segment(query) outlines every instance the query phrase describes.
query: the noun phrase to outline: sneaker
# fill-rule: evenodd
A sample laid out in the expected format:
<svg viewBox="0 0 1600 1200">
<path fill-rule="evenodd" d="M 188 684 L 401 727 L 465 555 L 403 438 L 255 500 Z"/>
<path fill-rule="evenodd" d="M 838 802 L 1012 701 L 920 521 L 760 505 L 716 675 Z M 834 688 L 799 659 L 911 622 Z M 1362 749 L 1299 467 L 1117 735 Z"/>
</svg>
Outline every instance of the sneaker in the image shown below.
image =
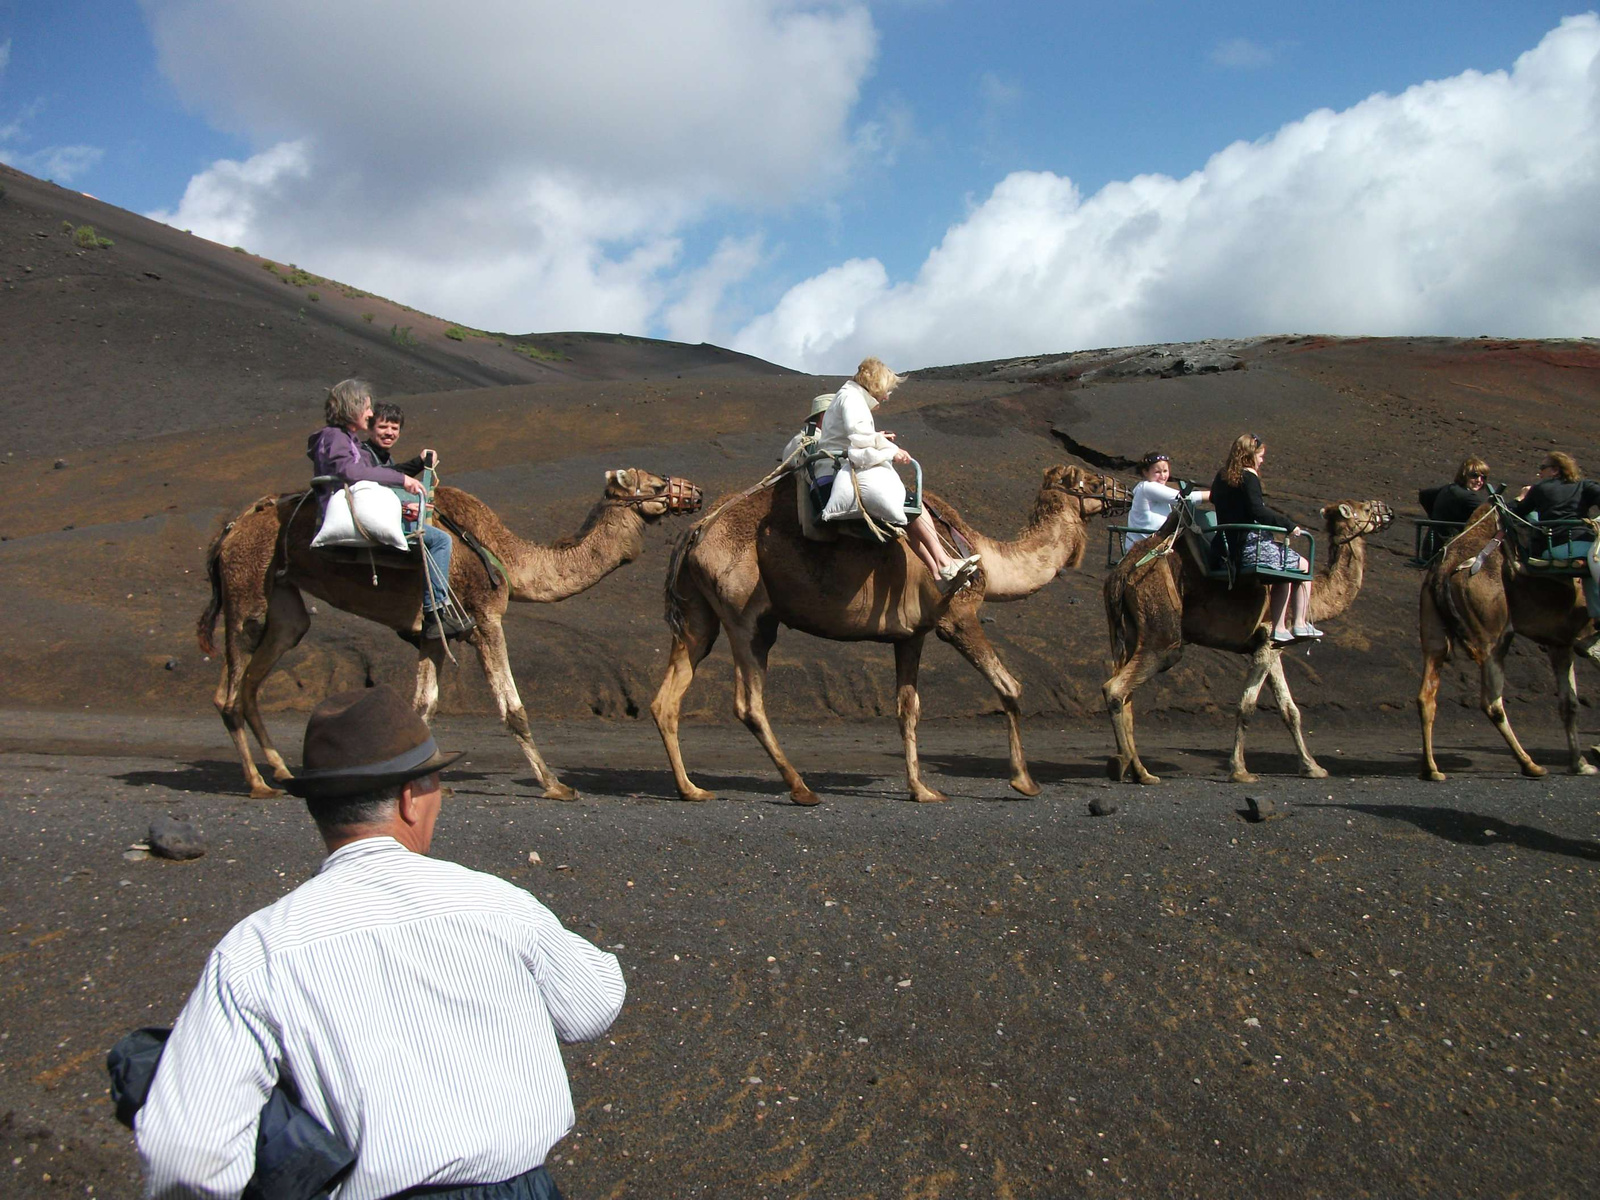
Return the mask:
<svg viewBox="0 0 1600 1200">
<path fill-rule="evenodd" d="M 464 613 L 459 614 L 452 608 L 425 612 L 421 637 L 426 639 L 460 638 L 471 632 L 475 627 L 475 620 Z"/>
<path fill-rule="evenodd" d="M 1295 635 L 1288 630 L 1275 630 L 1271 635 L 1271 641 L 1276 645 L 1287 645 L 1293 643 L 1296 639 Z"/>
<path fill-rule="evenodd" d="M 1325 635 L 1313 625 L 1307 624 L 1293 626 L 1292 635 L 1295 640 L 1313 640 L 1320 639 Z"/>
<path fill-rule="evenodd" d="M 949 595 L 968 585 L 981 564 L 981 557 L 975 554 L 968 557 L 950 562 L 939 574 L 938 582 L 941 593 Z"/>
</svg>

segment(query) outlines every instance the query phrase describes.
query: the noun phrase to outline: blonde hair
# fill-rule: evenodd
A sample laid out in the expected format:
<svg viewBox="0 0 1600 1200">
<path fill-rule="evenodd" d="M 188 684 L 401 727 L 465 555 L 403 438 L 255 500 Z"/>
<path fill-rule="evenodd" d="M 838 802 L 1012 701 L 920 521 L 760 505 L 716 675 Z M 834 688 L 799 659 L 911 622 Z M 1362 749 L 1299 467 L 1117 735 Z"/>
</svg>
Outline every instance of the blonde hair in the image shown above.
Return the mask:
<svg viewBox="0 0 1600 1200">
<path fill-rule="evenodd" d="M 1489 475 L 1489 465 L 1480 458 L 1474 457 L 1468 457 L 1461 462 L 1455 480 L 1456 484 L 1466 486 L 1471 475 L 1481 474 L 1487 483 Z"/>
<path fill-rule="evenodd" d="M 1246 433 L 1241 435 L 1234 441 L 1222 471 L 1222 476 L 1226 483 L 1236 488 L 1241 485 L 1243 472 L 1248 468 L 1253 470 L 1257 453 L 1265 444 L 1253 434 Z"/>
<path fill-rule="evenodd" d="M 371 386 L 367 381 L 357 378 L 350 378 L 339 382 L 329 389 L 325 403 L 325 425 L 343 427 L 357 424 L 364 407 L 372 398 Z"/>
<path fill-rule="evenodd" d="M 1572 456 L 1560 451 L 1553 451 L 1548 454 L 1542 465 L 1555 468 L 1564 482 L 1577 482 L 1582 476 L 1581 471 L 1577 462 Z"/>
<path fill-rule="evenodd" d="M 868 357 L 861 362 L 853 378 L 856 383 L 881 402 L 887 399 L 890 394 L 906 377 L 897 375 L 876 357 Z"/>
</svg>

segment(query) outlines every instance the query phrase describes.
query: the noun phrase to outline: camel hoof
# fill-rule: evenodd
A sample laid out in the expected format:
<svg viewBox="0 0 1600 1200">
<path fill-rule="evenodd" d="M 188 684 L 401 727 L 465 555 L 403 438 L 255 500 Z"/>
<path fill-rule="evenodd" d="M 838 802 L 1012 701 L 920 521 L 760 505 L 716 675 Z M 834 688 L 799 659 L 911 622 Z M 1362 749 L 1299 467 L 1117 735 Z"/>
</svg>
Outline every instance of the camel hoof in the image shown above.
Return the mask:
<svg viewBox="0 0 1600 1200">
<path fill-rule="evenodd" d="M 1442 772 L 1425 768 L 1420 773 L 1419 777 L 1422 781 L 1435 782 L 1441 782 L 1446 781 L 1448 777 Z"/>
<path fill-rule="evenodd" d="M 580 797 L 577 791 L 564 783 L 556 782 L 544 788 L 544 798 L 559 801 L 577 801 Z"/>
<path fill-rule="evenodd" d="M 680 800 L 687 802 L 703 802 L 716 799 L 716 795 L 704 789 L 695 787 L 687 791 L 680 791 Z"/>
<path fill-rule="evenodd" d="M 1600 774 L 1600 769 L 1585 761 L 1580 761 L 1572 770 L 1571 774 L 1586 776 Z"/>
<path fill-rule="evenodd" d="M 920 792 L 914 792 L 907 798 L 913 802 L 924 803 L 944 802 L 950 800 L 947 794 L 931 789 L 925 789 Z"/>
<path fill-rule="evenodd" d="M 1020 779 L 1014 779 L 1010 781 L 1010 786 L 1023 796 L 1031 798 L 1038 796 L 1043 789 L 1030 777 L 1024 776 Z"/>
<path fill-rule="evenodd" d="M 279 767 L 273 769 L 273 778 L 277 781 L 286 781 L 294 778 L 293 773 L 286 767 Z"/>
<path fill-rule="evenodd" d="M 1136 781 L 1141 785 L 1160 785 L 1162 782 L 1161 778 L 1148 772 L 1144 772 L 1136 777 Z"/>
<path fill-rule="evenodd" d="M 1127 775 L 1128 765 L 1125 761 L 1112 755 L 1106 762 L 1106 774 L 1109 781 L 1118 783 L 1123 782 Z"/>
<path fill-rule="evenodd" d="M 1534 764 L 1528 764 L 1521 767 L 1521 772 L 1524 777 L 1531 778 L 1544 778 L 1547 774 L 1547 770 L 1541 766 Z"/>
<path fill-rule="evenodd" d="M 1304 777 L 1314 779 L 1324 779 L 1329 777 L 1329 772 L 1318 765 L 1313 765 L 1312 767 L 1302 772 Z"/>
<path fill-rule="evenodd" d="M 281 797 L 286 793 L 282 790 L 272 788 L 264 785 L 253 786 L 250 793 L 250 799 L 261 800 L 272 799 Z"/>
<path fill-rule="evenodd" d="M 1230 774 L 1230 781 L 1234 783 L 1247 784 L 1259 782 L 1259 776 L 1251 773 L 1241 771 Z"/>
<path fill-rule="evenodd" d="M 809 807 L 819 805 L 822 799 L 809 788 L 802 788 L 791 793 L 791 801 L 794 805 Z"/>
</svg>

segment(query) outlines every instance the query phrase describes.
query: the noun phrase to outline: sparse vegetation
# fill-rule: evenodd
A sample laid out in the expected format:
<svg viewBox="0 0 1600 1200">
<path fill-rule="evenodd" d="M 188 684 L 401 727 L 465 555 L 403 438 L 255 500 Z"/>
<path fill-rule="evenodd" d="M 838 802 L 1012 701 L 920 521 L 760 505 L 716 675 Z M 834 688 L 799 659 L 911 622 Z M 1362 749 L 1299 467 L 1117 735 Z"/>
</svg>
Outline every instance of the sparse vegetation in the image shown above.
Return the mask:
<svg viewBox="0 0 1600 1200">
<path fill-rule="evenodd" d="M 366 312 L 362 314 L 362 319 L 369 324 L 373 322 L 375 314 L 371 312 Z"/>
<path fill-rule="evenodd" d="M 315 302 L 320 302 L 320 294 L 314 290 L 308 292 L 307 295 L 308 300 Z"/>
<path fill-rule="evenodd" d="M 235 245 L 231 247 L 234 252 L 244 254 L 249 252 L 243 247 L 239 245 Z"/>
<path fill-rule="evenodd" d="M 71 235 L 74 231 L 74 227 L 71 221 L 67 220 L 63 220 L 61 224 L 61 232 Z"/>
<path fill-rule="evenodd" d="M 569 356 L 559 351 L 543 347 L 530 343 L 518 343 L 514 342 L 507 344 L 508 348 L 534 361 L 567 361 Z"/>
<path fill-rule="evenodd" d="M 413 347 L 420 344 L 413 334 L 411 326 L 401 326 L 397 324 L 391 327 L 391 339 L 398 345 L 405 347 Z"/>
<path fill-rule="evenodd" d="M 460 341 L 464 341 L 467 335 L 462 329 L 456 326 L 450 326 L 445 331 L 445 336 L 451 340 Z"/>
<path fill-rule="evenodd" d="M 72 231 L 73 242 L 81 248 L 90 249 L 100 249 L 113 247 L 114 242 L 97 234 L 92 225 L 82 225 Z"/>
</svg>

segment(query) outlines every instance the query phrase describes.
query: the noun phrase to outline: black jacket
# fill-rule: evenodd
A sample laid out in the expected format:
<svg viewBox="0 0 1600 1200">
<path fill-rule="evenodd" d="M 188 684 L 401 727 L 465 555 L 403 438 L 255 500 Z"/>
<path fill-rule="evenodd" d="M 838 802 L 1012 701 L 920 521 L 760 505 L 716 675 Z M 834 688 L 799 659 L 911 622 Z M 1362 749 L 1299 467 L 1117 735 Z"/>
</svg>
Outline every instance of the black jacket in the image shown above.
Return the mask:
<svg viewBox="0 0 1600 1200">
<path fill-rule="evenodd" d="M 1211 485 L 1210 497 L 1219 525 L 1256 524 L 1287 530 L 1305 524 L 1296 518 L 1269 507 L 1264 500 L 1259 477 L 1255 472 L 1247 470 L 1242 473 L 1241 484 L 1236 487 L 1227 483 L 1220 471 Z M 1236 563 L 1241 559 L 1246 539 L 1245 534 L 1241 531 L 1225 535 L 1229 552 Z M 1221 551 L 1214 546 L 1213 561 L 1220 561 Z"/>
<path fill-rule="evenodd" d="M 364 451 L 372 458 L 375 465 L 395 469 L 408 476 L 420 477 L 425 468 L 420 455 L 400 463 L 395 463 L 390 452 L 372 442 L 363 442 Z"/>
<path fill-rule="evenodd" d="M 1591 507 L 1600 506 L 1600 482 L 1583 479 L 1572 482 L 1554 479 L 1540 481 L 1534 484 L 1524 499 L 1516 503 L 1513 510 L 1520 517 L 1536 512 L 1540 521 L 1577 520 L 1585 516 Z"/>
<path fill-rule="evenodd" d="M 1418 494 L 1419 501 L 1431 520 L 1465 523 L 1479 507 L 1486 503 L 1497 490 L 1490 486 L 1474 491 L 1458 483 L 1453 483 L 1420 490 Z"/>
</svg>

